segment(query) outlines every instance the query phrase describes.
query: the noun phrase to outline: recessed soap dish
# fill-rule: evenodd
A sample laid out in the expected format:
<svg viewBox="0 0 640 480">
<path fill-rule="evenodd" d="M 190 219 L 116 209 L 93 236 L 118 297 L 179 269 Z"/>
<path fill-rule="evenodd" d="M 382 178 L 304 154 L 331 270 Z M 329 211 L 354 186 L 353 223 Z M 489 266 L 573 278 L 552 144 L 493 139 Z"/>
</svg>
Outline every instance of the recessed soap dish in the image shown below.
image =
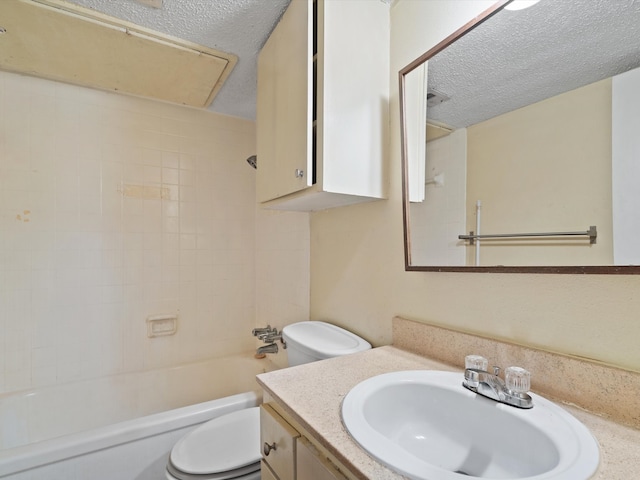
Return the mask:
<svg viewBox="0 0 640 480">
<path fill-rule="evenodd" d="M 164 315 L 155 315 L 147 317 L 146 321 L 147 325 L 147 336 L 150 338 L 161 336 L 166 336 L 175 334 L 177 330 L 177 326 L 178 316 L 174 314 L 168 314 Z"/>
</svg>

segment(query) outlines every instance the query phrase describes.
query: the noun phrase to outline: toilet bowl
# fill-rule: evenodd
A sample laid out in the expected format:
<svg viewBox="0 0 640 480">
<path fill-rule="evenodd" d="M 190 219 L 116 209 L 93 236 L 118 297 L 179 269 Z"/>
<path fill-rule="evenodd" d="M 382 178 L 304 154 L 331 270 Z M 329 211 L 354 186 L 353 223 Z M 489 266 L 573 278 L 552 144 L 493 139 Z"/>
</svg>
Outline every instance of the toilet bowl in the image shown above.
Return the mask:
<svg viewBox="0 0 640 480">
<path fill-rule="evenodd" d="M 227 414 L 204 423 L 183 437 L 172 449 L 166 471 L 166 479 L 171 480 L 260 480 L 260 422 L 259 407 L 253 407 Z M 372 348 L 370 344 L 356 335 L 332 324 L 318 321 L 305 321 L 285 326 L 281 332 L 287 346 L 287 357 L 289 366 L 294 366 L 315 361 L 354 353 Z"/>
</svg>

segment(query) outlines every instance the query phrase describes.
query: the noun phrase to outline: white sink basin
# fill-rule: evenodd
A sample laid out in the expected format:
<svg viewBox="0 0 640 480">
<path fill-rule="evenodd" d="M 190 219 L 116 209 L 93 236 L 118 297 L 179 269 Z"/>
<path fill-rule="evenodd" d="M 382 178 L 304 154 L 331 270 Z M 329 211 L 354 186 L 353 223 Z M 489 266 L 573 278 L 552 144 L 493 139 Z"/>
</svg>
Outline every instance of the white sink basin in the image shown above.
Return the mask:
<svg viewBox="0 0 640 480">
<path fill-rule="evenodd" d="M 400 371 L 370 378 L 355 386 L 345 397 L 342 407 L 342 418 L 347 431 L 369 454 L 393 470 L 412 479 L 423 480 L 460 480 L 471 477 L 497 479 L 531 479 L 586 480 L 594 474 L 599 464 L 599 449 L 596 441 L 587 428 L 574 417 L 557 405 L 532 393 L 534 404 L 532 409 L 524 410 L 498 403 L 469 391 L 462 386 L 463 374 L 437 371 Z"/>
</svg>

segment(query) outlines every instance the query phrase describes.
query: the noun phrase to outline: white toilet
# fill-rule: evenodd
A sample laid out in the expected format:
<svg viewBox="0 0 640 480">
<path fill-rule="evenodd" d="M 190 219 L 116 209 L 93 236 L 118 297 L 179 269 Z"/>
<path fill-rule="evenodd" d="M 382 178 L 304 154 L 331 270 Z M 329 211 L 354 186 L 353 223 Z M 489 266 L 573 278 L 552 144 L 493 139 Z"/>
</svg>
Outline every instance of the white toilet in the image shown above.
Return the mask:
<svg viewBox="0 0 640 480">
<path fill-rule="evenodd" d="M 260 442 L 259 407 L 252 407 L 221 416 L 201 425 L 183 437 L 172 449 L 166 471 L 166 479 L 174 480 L 260 480 Z M 305 321 L 283 327 L 282 336 L 286 343 L 288 363 L 292 366 L 367 350 L 372 347 L 367 341 L 337 326 L 319 321 Z"/>
<path fill-rule="evenodd" d="M 351 354 L 370 349 L 372 345 L 360 337 L 335 325 L 319 321 L 305 321 L 285 326 L 281 332 L 287 346 L 287 357 L 289 366 L 294 366 L 330 358 Z"/>
</svg>

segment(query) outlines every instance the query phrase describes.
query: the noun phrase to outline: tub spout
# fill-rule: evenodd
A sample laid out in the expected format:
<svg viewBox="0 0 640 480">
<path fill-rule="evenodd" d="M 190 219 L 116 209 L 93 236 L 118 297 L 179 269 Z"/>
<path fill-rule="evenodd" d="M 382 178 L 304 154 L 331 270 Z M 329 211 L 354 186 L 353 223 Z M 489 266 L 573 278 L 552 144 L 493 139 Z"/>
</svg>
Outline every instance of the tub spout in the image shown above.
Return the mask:
<svg viewBox="0 0 640 480">
<path fill-rule="evenodd" d="M 269 353 L 278 353 L 278 345 L 275 343 L 271 343 L 257 348 L 256 353 L 258 355 L 263 355 Z"/>
</svg>

